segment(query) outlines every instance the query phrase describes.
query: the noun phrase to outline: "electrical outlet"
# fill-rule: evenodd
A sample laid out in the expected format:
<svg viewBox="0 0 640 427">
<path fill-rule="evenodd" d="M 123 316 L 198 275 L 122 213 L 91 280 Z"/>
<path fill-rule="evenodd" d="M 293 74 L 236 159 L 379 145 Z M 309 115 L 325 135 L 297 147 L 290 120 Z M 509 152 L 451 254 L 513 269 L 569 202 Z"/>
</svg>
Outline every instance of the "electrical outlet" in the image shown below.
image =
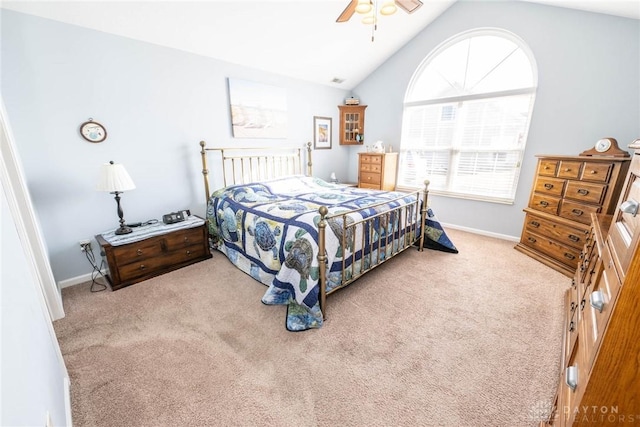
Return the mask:
<svg viewBox="0 0 640 427">
<path fill-rule="evenodd" d="M 87 248 L 90 250 L 91 250 L 91 241 L 88 239 L 84 239 L 86 240 L 80 240 L 79 243 L 81 251 L 82 252 L 86 252 Z"/>
</svg>

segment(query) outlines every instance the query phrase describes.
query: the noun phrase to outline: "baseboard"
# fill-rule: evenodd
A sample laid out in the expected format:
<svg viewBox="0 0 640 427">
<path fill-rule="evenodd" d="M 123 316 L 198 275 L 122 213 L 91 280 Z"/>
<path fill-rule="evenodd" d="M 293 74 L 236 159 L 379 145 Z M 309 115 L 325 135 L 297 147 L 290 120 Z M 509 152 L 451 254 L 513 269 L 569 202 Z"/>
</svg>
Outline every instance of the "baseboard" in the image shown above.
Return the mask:
<svg viewBox="0 0 640 427">
<path fill-rule="evenodd" d="M 487 236 L 509 241 L 519 242 L 520 238 L 519 236 L 511 236 L 503 234 L 490 232 L 483 230 L 441 222 L 441 225 L 446 228 L 459 230 L 475 234 Z M 58 282 L 59 289 L 61 289 L 87 282 L 92 280 L 91 273 L 89 273 L 78 276 Z M 106 274 L 105 269 L 101 273 Z"/>
<path fill-rule="evenodd" d="M 58 282 L 58 288 L 61 289 L 68 287 L 74 286 L 79 284 L 88 282 L 92 280 L 92 276 L 91 272 L 86 274 L 82 275 L 71 278 L 64 280 Z M 102 275 L 106 274 L 106 270 L 102 270 Z"/>
<path fill-rule="evenodd" d="M 441 225 L 445 228 L 454 229 L 471 233 L 500 239 L 510 241 L 517 242 L 521 241 L 519 236 L 513 236 L 497 233 L 490 232 L 483 230 L 451 224 L 441 222 Z"/>
</svg>

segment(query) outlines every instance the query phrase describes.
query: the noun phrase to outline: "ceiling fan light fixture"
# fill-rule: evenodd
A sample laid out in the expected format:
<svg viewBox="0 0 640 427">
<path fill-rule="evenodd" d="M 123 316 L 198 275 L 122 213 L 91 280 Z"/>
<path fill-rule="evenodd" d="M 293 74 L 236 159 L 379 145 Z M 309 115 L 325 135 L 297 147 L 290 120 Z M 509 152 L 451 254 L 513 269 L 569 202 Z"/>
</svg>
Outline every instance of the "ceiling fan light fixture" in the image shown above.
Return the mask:
<svg viewBox="0 0 640 427">
<path fill-rule="evenodd" d="M 362 23 L 366 25 L 370 25 L 376 23 L 376 15 L 372 12 L 369 13 L 363 17 L 362 22 Z"/>
<path fill-rule="evenodd" d="M 369 13 L 372 9 L 372 4 L 371 0 L 358 0 L 358 3 L 355 9 L 356 12 L 360 14 L 365 14 Z"/>
<path fill-rule="evenodd" d="M 397 8 L 395 1 L 391 0 L 387 0 L 387 1 L 382 2 L 382 4 L 379 11 L 381 15 L 385 15 L 386 16 L 394 14 L 396 12 Z"/>
</svg>

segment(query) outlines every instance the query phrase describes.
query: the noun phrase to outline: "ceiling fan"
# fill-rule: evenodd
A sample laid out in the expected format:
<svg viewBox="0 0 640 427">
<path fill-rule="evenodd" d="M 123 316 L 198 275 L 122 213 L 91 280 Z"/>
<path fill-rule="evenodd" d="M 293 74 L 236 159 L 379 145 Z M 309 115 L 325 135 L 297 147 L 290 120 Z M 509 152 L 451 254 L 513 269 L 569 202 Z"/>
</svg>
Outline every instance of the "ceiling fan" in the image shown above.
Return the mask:
<svg viewBox="0 0 640 427">
<path fill-rule="evenodd" d="M 359 9 L 363 7 L 370 10 L 374 4 L 374 0 L 351 0 L 347 6 L 337 19 L 336 22 L 340 23 L 343 22 L 347 22 L 357 10 L 361 13 Z M 407 13 L 411 14 L 424 4 L 419 0 L 396 0 L 393 2 L 382 2 L 385 3 L 395 3 L 395 5 L 403 10 Z M 394 7 L 392 12 L 390 13 L 396 12 Z M 383 4 L 382 9 L 386 6 Z"/>
</svg>

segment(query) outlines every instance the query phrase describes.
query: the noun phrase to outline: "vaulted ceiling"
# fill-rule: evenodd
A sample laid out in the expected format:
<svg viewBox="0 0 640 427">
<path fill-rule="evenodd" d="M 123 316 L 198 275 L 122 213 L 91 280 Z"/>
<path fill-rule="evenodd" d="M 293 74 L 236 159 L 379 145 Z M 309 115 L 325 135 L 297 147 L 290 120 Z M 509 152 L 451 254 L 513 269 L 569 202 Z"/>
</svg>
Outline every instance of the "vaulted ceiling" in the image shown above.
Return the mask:
<svg viewBox="0 0 640 427">
<path fill-rule="evenodd" d="M 394 15 L 380 17 L 375 34 L 371 25 L 362 25 L 360 15 L 355 15 L 347 23 L 336 23 L 336 19 L 348 4 L 350 0 L 272 0 L 256 1 L 244 0 L 222 1 L 218 0 L 200 1 L 2 1 L 1 7 L 80 26 L 211 57 L 229 62 L 307 81 L 347 89 L 353 88 L 394 53 L 427 26 L 457 0 L 423 0 L 423 6 L 410 15 L 399 9 Z M 536 0 L 534 2 L 640 19 L 640 1 L 636 0 L 572 0 Z M 343 83 L 332 82 L 339 78 Z"/>
</svg>

